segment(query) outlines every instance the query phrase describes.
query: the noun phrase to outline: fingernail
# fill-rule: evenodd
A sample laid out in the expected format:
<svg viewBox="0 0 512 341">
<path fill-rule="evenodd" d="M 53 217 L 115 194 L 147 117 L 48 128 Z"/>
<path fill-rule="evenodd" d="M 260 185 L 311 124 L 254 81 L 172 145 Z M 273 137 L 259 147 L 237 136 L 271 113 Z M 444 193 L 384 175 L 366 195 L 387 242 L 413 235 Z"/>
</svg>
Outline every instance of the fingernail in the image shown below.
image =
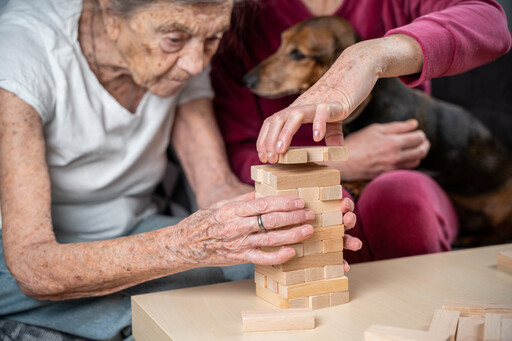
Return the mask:
<svg viewBox="0 0 512 341">
<path fill-rule="evenodd" d="M 358 250 L 362 248 L 362 243 L 360 240 L 358 243 Z"/>
<path fill-rule="evenodd" d="M 303 235 L 306 236 L 310 235 L 314 232 L 313 231 L 311 227 L 311 225 L 307 225 L 303 227 L 302 230 L 301 229 Z"/>
<path fill-rule="evenodd" d="M 273 158 L 274 154 L 272 153 L 267 153 L 267 157 L 268 161 L 272 163 L 273 162 Z"/>
<path fill-rule="evenodd" d="M 283 148 L 283 142 L 280 140 L 279 140 L 276 145 L 276 148 L 278 152 L 281 152 Z"/>
<path fill-rule="evenodd" d="M 310 211 L 306 211 L 306 215 L 305 215 L 307 220 L 313 220 L 315 217 L 315 213 L 313 211 L 309 210 Z"/>
<path fill-rule="evenodd" d="M 304 207 L 304 203 L 303 199 L 298 198 L 300 199 L 295 199 L 294 204 L 295 202 L 295 206 L 296 208 L 300 208 Z"/>
<path fill-rule="evenodd" d="M 318 142 L 320 138 L 320 134 L 319 130 L 314 130 L 314 139 L 317 143 Z"/>
<path fill-rule="evenodd" d="M 260 161 L 263 161 L 264 153 L 260 152 L 258 154 L 258 159 L 259 157 Z"/>
</svg>

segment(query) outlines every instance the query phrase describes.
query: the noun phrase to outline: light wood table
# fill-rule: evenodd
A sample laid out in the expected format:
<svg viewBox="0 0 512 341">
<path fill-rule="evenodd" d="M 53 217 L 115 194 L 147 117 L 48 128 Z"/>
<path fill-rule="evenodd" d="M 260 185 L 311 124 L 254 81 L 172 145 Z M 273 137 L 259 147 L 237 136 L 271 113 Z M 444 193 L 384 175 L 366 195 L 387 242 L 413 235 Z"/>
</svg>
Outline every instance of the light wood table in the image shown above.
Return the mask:
<svg viewBox="0 0 512 341">
<path fill-rule="evenodd" d="M 275 308 L 269 304 L 256 297 L 254 284 L 251 280 L 226 283 L 134 296 L 132 300 L 134 319 L 134 334 L 137 341 L 190 340 L 363 340 L 363 333 L 372 323 L 423 330 L 427 330 L 435 309 L 441 308 L 445 299 L 451 299 L 512 304 L 512 273 L 496 268 L 498 251 L 512 250 L 512 244 L 495 246 L 352 265 L 348 274 L 351 299 L 347 304 L 323 309 L 315 310 L 316 328 L 312 330 L 279 332 L 242 333 L 241 311 Z"/>
</svg>

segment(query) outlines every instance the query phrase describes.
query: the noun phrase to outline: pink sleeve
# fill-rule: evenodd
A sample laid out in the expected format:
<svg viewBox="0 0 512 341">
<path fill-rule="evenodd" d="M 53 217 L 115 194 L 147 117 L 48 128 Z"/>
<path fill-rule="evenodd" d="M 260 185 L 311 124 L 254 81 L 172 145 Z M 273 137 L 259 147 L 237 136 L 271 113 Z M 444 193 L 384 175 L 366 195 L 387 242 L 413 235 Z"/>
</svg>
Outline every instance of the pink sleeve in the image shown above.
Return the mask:
<svg viewBox="0 0 512 341">
<path fill-rule="evenodd" d="M 215 93 L 214 104 L 216 117 L 222 133 L 225 142 L 229 160 L 233 171 L 243 183 L 253 184 L 250 174 L 250 166 L 261 163 L 257 155 L 256 147 L 256 143 L 263 120 L 258 110 L 258 106 L 255 102 L 254 95 L 246 88 L 237 83 L 232 77 L 237 73 L 230 69 L 229 73 L 227 68 L 236 67 L 238 61 L 235 57 L 231 59 L 227 53 L 217 55 L 212 62 L 212 83 Z"/>
<path fill-rule="evenodd" d="M 511 36 L 508 30 L 506 16 L 502 8 L 493 0 L 470 1 L 452 0 L 432 0 L 428 1 L 408 0 L 408 4 L 411 17 L 416 19 L 404 26 L 388 31 L 386 35 L 401 33 L 409 35 L 418 41 L 423 51 L 424 61 L 422 73 L 418 75 L 401 77 L 402 81 L 409 86 L 414 87 L 430 79 L 461 73 L 489 62 L 503 55 L 511 48 Z"/>
</svg>

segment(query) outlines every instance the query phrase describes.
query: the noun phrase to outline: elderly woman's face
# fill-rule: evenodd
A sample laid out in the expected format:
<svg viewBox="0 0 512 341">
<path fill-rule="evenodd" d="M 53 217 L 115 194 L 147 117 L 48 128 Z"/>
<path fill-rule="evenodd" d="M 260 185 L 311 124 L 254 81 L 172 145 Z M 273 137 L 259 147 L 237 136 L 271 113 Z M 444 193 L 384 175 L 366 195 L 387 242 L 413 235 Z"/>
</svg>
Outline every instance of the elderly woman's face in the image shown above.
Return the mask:
<svg viewBox="0 0 512 341">
<path fill-rule="evenodd" d="M 229 26 L 231 10 L 233 4 L 232 0 L 216 4 L 202 4 L 188 5 L 164 1 L 156 3 L 135 13 L 129 19 L 119 19 L 117 26 L 117 45 L 124 60 L 135 82 L 149 90 L 153 94 L 164 97 L 170 96 L 177 93 L 187 80 L 201 72 L 208 64 L 211 58 L 217 49 L 222 34 Z"/>
</svg>

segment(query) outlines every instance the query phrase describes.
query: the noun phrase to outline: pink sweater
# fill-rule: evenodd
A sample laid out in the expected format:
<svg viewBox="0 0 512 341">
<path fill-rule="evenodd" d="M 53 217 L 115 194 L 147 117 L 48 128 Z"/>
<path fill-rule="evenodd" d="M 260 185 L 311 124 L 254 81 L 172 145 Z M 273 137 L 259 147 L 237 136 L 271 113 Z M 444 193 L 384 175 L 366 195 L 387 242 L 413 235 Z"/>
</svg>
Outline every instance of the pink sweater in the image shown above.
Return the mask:
<svg viewBox="0 0 512 341">
<path fill-rule="evenodd" d="M 510 49 L 511 39 L 503 9 L 493 0 L 355 0 L 345 0 L 335 14 L 348 20 L 362 39 L 370 39 L 400 32 L 409 35 L 418 41 L 423 51 L 424 61 L 422 73 L 413 77 L 400 77 L 405 84 L 429 90 L 429 79 L 457 74 L 491 61 L 504 54 Z M 300 0 L 259 0 L 245 17 L 239 30 L 228 31 L 222 41 L 218 53 L 212 62 L 212 82 L 216 93 L 215 108 L 219 124 L 225 140 L 232 169 L 243 182 L 251 183 L 249 166 L 260 163 L 254 146 L 264 119 L 292 103 L 296 96 L 289 96 L 278 99 L 265 99 L 254 95 L 242 85 L 242 76 L 278 49 L 281 32 L 297 23 L 313 16 Z M 311 125 L 303 125 L 293 138 L 292 145 L 313 145 Z M 235 18 L 234 26 L 239 25 L 239 19 Z"/>
</svg>

